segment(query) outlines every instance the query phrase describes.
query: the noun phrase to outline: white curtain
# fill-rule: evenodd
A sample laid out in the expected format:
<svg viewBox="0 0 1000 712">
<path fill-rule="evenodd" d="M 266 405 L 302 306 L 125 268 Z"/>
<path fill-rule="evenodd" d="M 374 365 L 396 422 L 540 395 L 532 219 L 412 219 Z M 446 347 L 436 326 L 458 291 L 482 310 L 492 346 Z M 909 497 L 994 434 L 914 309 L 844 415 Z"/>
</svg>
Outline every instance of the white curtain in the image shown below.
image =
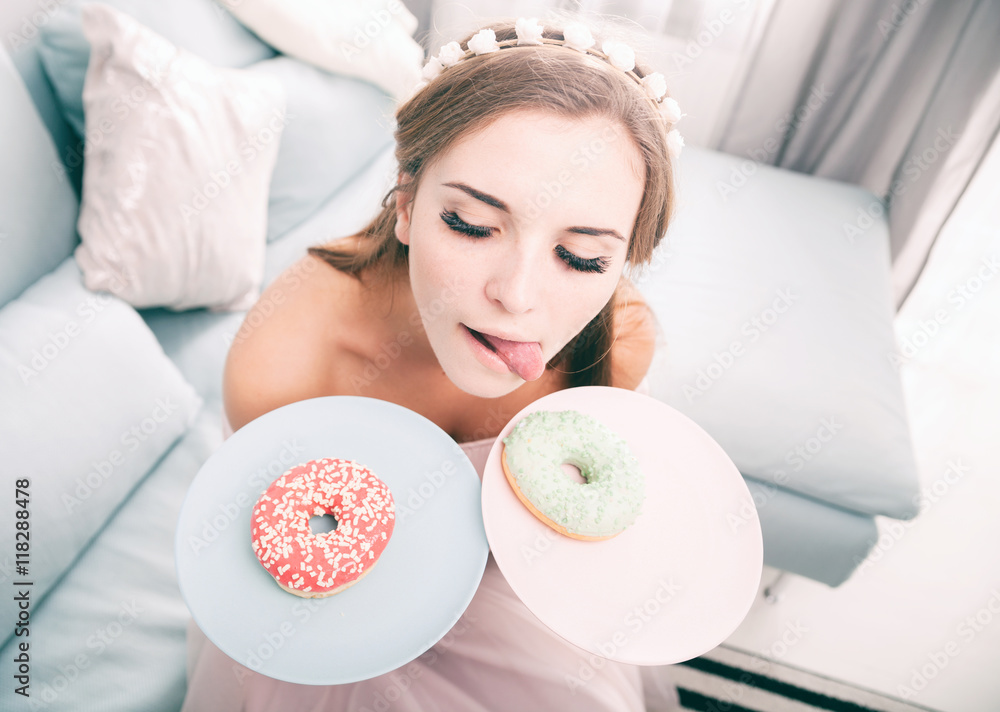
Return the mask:
<svg viewBox="0 0 1000 712">
<path fill-rule="evenodd" d="M 753 63 L 716 148 L 797 171 L 860 184 L 883 198 L 887 206 L 890 224 L 894 295 L 898 307 L 912 289 L 934 243 L 1000 129 L 1000 3 L 993 0 L 833 0 L 807 4 L 786 0 L 780 2 L 754 57 Z"/>
</svg>

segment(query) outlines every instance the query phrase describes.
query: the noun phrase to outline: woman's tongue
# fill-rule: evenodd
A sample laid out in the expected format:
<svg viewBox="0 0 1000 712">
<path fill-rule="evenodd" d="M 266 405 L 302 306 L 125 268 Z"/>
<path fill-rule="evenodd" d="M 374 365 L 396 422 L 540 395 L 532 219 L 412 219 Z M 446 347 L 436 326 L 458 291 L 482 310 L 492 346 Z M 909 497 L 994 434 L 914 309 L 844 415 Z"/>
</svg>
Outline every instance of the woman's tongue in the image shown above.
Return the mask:
<svg viewBox="0 0 1000 712">
<path fill-rule="evenodd" d="M 479 332 L 492 345 L 500 357 L 516 375 L 526 381 L 531 381 L 541 377 L 545 366 L 539 342 L 528 342 L 510 341 Z"/>
</svg>

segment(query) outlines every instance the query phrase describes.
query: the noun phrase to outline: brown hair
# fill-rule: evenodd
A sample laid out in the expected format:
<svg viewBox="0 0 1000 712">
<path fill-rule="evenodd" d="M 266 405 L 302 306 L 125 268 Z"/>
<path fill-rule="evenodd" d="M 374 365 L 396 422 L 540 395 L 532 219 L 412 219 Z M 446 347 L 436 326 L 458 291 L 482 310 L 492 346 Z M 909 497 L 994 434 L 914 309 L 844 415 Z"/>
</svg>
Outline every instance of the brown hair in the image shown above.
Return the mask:
<svg viewBox="0 0 1000 712">
<path fill-rule="evenodd" d="M 396 209 L 393 194 L 398 190 L 413 196 L 426 167 L 462 138 L 509 112 L 521 109 L 544 109 L 572 119 L 590 116 L 606 117 L 623 126 L 639 151 L 645 167 L 645 186 L 625 260 L 632 266 L 648 263 L 668 224 L 673 206 L 673 177 L 662 117 L 636 81 L 606 61 L 563 46 L 512 46 L 491 53 L 467 57 L 447 69 L 399 107 L 396 113 L 395 154 L 399 170 L 411 176 L 409 181 L 390 190 L 382 200 L 382 210 L 361 232 L 353 248 L 313 246 L 307 252 L 360 279 L 368 273 L 380 284 L 408 269 L 408 247 L 395 238 Z M 615 310 L 621 306 L 621 284 L 604 308 L 546 366 L 566 372 L 569 386 L 610 385 Z M 499 43 L 517 37 L 513 20 L 490 24 Z M 546 24 L 544 38 L 563 40 L 562 30 Z M 634 71 L 640 78 L 647 72 L 637 65 Z M 464 48 L 472 35 L 459 42 Z"/>
</svg>

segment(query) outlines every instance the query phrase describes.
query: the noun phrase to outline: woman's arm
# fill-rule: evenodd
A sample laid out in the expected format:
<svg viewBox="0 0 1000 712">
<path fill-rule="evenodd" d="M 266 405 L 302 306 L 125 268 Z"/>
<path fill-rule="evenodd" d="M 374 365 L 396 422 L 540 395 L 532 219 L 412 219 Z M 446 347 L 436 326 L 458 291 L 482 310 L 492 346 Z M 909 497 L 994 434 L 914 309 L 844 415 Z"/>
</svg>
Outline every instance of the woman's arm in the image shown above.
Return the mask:
<svg viewBox="0 0 1000 712">
<path fill-rule="evenodd" d="M 647 373 L 652 362 L 656 340 L 656 320 L 652 310 L 643 299 L 640 293 L 630 282 L 623 280 L 619 288 L 619 297 L 620 303 L 615 312 L 615 332 L 617 336 L 612 347 L 612 365 L 611 374 L 612 386 L 631 390 L 635 390 Z"/>
</svg>

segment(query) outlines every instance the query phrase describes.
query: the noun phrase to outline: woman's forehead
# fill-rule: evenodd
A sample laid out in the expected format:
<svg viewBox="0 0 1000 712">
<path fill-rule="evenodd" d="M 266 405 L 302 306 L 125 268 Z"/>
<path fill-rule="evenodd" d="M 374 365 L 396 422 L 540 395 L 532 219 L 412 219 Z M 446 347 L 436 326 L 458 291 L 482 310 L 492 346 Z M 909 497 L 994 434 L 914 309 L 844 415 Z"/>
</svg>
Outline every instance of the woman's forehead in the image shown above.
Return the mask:
<svg viewBox="0 0 1000 712">
<path fill-rule="evenodd" d="M 462 183 L 502 200 L 513 211 L 537 210 L 559 204 L 603 216 L 613 207 L 610 213 L 635 216 L 644 186 L 644 163 L 637 147 L 622 125 L 601 115 L 570 119 L 551 112 L 512 111 L 456 142 L 435 161 L 430 177 L 441 184 Z"/>
</svg>

